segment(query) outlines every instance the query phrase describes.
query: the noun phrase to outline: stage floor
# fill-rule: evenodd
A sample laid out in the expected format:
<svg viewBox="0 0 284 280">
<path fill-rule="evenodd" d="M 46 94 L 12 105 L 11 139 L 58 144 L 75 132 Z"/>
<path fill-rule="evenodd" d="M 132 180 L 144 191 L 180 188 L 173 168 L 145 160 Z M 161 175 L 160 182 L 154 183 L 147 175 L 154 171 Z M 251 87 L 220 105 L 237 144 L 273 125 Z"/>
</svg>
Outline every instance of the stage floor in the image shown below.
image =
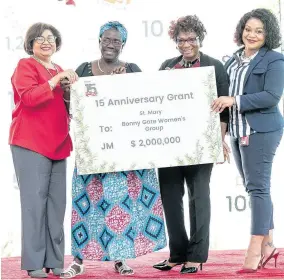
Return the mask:
<svg viewBox="0 0 284 280">
<path fill-rule="evenodd" d="M 114 272 L 113 267 L 113 263 L 109 262 L 96 262 L 86 261 L 86 274 L 77 277 L 74 279 L 181 279 L 185 278 L 198 279 L 280 279 L 284 280 L 284 249 L 281 249 L 276 269 L 274 266 L 274 259 L 269 263 L 265 269 L 258 270 L 258 273 L 244 274 L 240 275 L 235 272 L 241 267 L 245 251 L 210 251 L 209 261 L 203 266 L 203 270 L 195 274 L 182 275 L 179 273 L 180 267 L 176 267 L 167 272 L 161 272 L 151 267 L 151 265 L 167 258 L 168 256 L 167 252 L 162 252 L 150 254 L 128 262 L 136 272 L 133 276 L 121 276 Z M 25 279 L 29 278 L 26 272 L 20 270 L 20 257 L 14 257 L 12 258 L 2 258 L 2 279 Z M 73 257 L 67 256 L 65 261 L 67 267 Z M 59 279 L 51 274 L 50 274 L 48 279 Z"/>
</svg>

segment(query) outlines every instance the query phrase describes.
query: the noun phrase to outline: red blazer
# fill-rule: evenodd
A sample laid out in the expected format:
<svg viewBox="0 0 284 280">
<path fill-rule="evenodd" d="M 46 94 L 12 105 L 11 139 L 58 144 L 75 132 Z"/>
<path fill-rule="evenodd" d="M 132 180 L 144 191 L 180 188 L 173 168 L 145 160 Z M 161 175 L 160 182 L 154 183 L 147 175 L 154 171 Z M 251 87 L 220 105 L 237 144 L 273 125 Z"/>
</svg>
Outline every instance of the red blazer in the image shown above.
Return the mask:
<svg viewBox="0 0 284 280">
<path fill-rule="evenodd" d="M 55 77 L 56 71 L 51 69 L 49 74 L 44 66 L 32 58 L 25 58 L 20 60 L 11 79 L 14 95 L 15 108 L 12 113 L 12 121 L 10 129 L 9 142 L 10 145 L 16 145 L 36 152 L 53 160 L 59 160 L 67 158 L 72 150 L 72 142 L 69 133 L 69 117 L 64 104 L 63 95 L 63 91 L 58 84 L 52 91 L 47 81 L 51 78 L 50 73 Z M 60 72 L 63 71 L 60 67 L 56 65 Z"/>
</svg>

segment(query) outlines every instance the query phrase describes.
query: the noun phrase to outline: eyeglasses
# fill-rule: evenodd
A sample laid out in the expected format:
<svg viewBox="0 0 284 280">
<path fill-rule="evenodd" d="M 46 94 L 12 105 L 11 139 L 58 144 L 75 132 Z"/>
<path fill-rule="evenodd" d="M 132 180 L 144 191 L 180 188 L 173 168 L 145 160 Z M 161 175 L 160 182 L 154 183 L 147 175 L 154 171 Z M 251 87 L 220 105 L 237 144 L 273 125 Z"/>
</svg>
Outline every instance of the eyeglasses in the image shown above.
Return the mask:
<svg viewBox="0 0 284 280">
<path fill-rule="evenodd" d="M 103 38 L 101 40 L 101 44 L 104 46 L 109 46 L 107 45 L 111 44 L 116 47 L 121 47 L 123 43 L 123 42 L 117 39 Z"/>
<path fill-rule="evenodd" d="M 55 43 L 57 37 L 53 36 L 54 35 L 50 35 L 46 38 L 42 36 L 37 37 L 34 39 L 38 44 L 42 44 L 46 41 L 51 44 L 54 43 Z"/>
<path fill-rule="evenodd" d="M 199 37 L 194 37 L 196 38 L 181 39 L 177 39 L 176 42 L 178 46 L 184 46 L 184 45 L 186 42 L 191 45 L 197 45 L 199 41 Z"/>
</svg>

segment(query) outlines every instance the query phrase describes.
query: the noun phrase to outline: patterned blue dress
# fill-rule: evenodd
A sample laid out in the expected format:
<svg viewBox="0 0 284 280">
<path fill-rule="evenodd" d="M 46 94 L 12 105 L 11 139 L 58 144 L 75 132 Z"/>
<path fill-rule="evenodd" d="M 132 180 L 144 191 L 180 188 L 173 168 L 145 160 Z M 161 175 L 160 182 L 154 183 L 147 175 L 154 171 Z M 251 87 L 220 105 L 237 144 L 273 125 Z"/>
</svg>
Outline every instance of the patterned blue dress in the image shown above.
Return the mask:
<svg viewBox="0 0 284 280">
<path fill-rule="evenodd" d="M 82 259 L 107 261 L 110 260 L 121 260 L 133 258 L 162 249 L 166 246 L 166 238 L 162 205 L 157 177 L 154 169 L 99 174 L 83 175 L 77 175 L 76 168 L 74 172 L 72 186 L 72 254 Z"/>
</svg>

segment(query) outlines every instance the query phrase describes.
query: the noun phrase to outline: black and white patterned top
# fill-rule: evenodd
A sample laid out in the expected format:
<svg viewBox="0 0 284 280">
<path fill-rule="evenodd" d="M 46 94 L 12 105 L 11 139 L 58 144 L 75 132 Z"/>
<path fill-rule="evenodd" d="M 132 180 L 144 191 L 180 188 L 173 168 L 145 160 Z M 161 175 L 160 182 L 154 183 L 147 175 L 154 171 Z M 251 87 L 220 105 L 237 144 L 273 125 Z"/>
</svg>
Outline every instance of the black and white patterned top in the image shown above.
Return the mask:
<svg viewBox="0 0 284 280">
<path fill-rule="evenodd" d="M 250 57 L 244 57 L 244 52 L 236 54 L 234 59 L 231 64 L 227 67 L 227 71 L 229 78 L 230 83 L 229 92 L 229 96 L 236 97 L 237 104 L 230 108 L 230 112 L 229 113 L 230 117 L 229 122 L 229 127 L 230 135 L 236 138 L 247 136 L 254 132 L 249 125 L 246 119 L 245 114 L 241 114 L 239 111 L 240 105 L 240 97 L 243 93 L 244 83 L 245 77 L 251 61 L 258 54 L 256 53 Z"/>
</svg>

